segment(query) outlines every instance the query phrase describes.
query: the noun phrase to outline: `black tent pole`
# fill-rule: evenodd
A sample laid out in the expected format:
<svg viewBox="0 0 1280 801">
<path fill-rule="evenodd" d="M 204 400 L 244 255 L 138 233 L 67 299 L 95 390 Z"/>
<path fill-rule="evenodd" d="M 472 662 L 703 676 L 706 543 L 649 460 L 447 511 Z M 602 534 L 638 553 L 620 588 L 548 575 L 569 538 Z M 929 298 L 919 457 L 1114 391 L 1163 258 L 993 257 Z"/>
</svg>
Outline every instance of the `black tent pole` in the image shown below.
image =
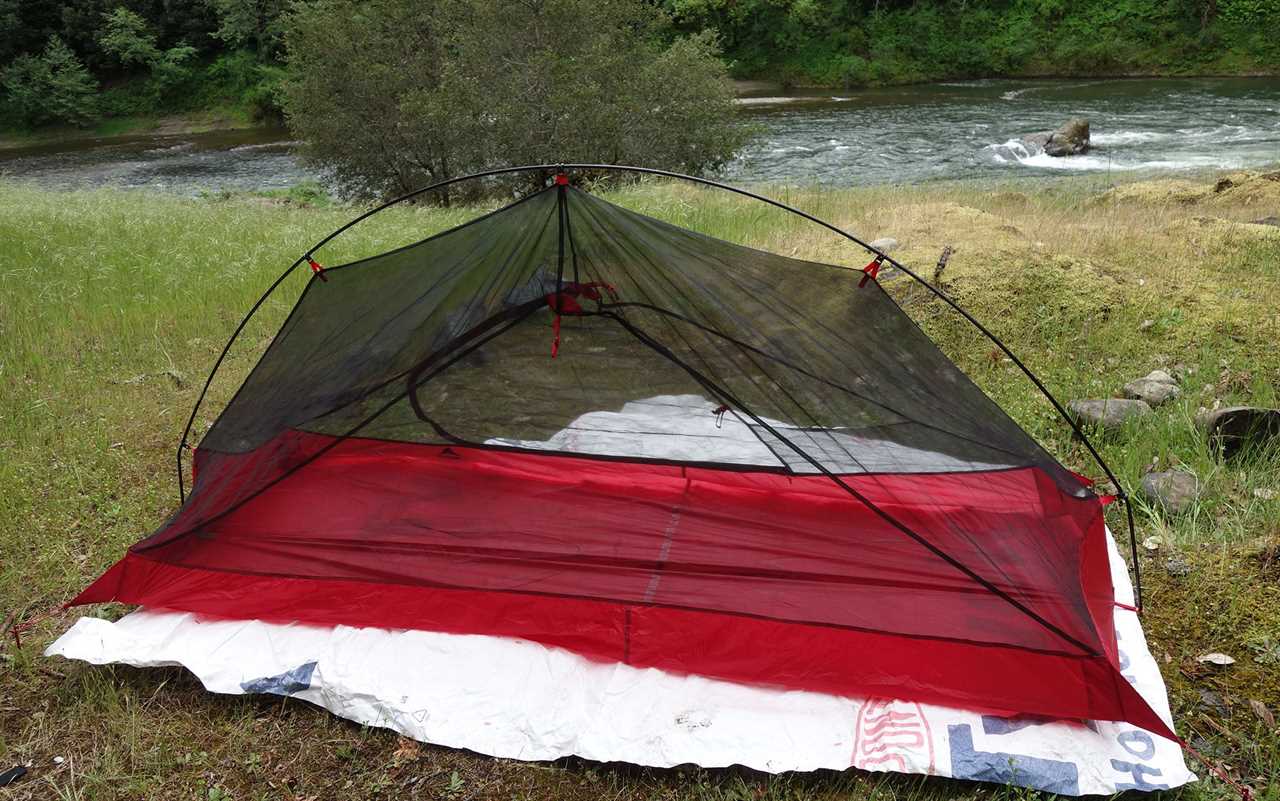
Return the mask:
<svg viewBox="0 0 1280 801">
<path fill-rule="evenodd" d="M 297 267 L 311 259 L 315 251 L 360 222 L 392 206 L 429 192 L 462 182 L 490 176 L 550 168 L 546 166 L 521 166 L 476 173 L 445 180 L 413 191 L 387 201 L 363 213 L 336 229 L 313 245 L 278 277 L 258 299 L 241 320 L 224 346 L 208 375 L 185 426 L 176 450 L 176 470 L 180 494 L 180 503 L 185 503 L 185 489 L 182 460 L 191 430 L 199 410 L 217 373 L 234 343 L 252 318 L 270 296 Z"/>
<path fill-rule="evenodd" d="M 185 426 L 176 451 L 176 464 L 181 503 L 185 503 L 185 491 L 182 460 L 183 452 L 199 409 L 203 402 L 215 376 L 235 341 L 254 315 L 281 283 L 300 265 L 307 259 L 303 256 L 296 261 L 280 275 L 258 299 L 242 319 L 221 351 L 208 375 Z"/>
<path fill-rule="evenodd" d="M 588 170 L 655 175 L 710 186 L 754 199 L 799 216 L 836 233 L 908 275 L 962 316 L 1009 358 L 1050 402 L 1083 444 L 1117 491 L 1117 496 L 1126 506 L 1137 609 L 1142 610 L 1142 589 L 1131 500 L 1118 479 L 1077 422 L 1045 385 L 1012 351 L 1007 345 L 946 293 L 895 259 L 852 234 L 813 215 L 787 204 L 742 188 L 709 179 L 656 168 L 605 164 L 571 163 L 527 165 L 492 169 L 444 180 L 391 199 L 361 214 L 317 242 L 270 287 L 237 328 L 216 362 L 197 401 L 179 444 L 177 456 L 180 491 L 182 495 L 181 458 L 192 424 L 213 378 L 231 346 L 250 318 L 294 268 L 311 258 L 314 252 L 353 226 L 390 207 L 456 183 L 501 175 L 541 171 L 559 175 L 568 170 Z"/>
</svg>

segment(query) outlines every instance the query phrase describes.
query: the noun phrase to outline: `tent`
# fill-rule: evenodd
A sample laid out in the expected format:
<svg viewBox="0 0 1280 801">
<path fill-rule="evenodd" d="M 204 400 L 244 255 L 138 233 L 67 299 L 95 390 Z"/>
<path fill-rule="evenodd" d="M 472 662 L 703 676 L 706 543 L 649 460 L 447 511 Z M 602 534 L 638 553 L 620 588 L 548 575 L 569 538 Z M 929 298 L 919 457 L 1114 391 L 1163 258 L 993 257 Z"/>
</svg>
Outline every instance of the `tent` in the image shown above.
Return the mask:
<svg viewBox="0 0 1280 801">
<path fill-rule="evenodd" d="M 561 172 L 543 188 L 459 227 L 373 258 L 323 268 L 310 251 L 289 270 L 310 264 L 314 274 L 270 346 L 194 451 L 193 486 L 176 513 L 76 598 L 74 604 L 118 601 L 214 619 L 499 637 L 566 651 L 586 661 L 777 690 L 905 701 L 994 715 L 1122 722 L 1173 740 L 1171 725 L 1135 687 L 1117 648 L 1115 576 L 1101 498 L 1032 439 L 948 359 L 887 293 L 877 273 L 883 264 L 915 275 L 878 251 L 863 273 L 733 245 L 629 210 L 576 187 Z"/>
</svg>

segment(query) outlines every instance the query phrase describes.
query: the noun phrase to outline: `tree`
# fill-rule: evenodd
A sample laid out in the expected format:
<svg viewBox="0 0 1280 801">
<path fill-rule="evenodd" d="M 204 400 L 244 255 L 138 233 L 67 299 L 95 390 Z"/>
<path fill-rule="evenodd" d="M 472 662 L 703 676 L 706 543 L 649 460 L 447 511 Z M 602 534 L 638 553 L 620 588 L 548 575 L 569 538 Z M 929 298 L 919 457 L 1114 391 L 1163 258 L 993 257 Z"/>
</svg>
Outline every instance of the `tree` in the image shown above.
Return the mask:
<svg viewBox="0 0 1280 801">
<path fill-rule="evenodd" d="M 0 85 L 4 89 L 8 105 L 23 124 L 30 126 L 59 122 L 85 127 L 97 119 L 96 91 L 97 83 L 76 56 L 59 37 L 51 35 L 41 56 L 21 55 L 0 73 Z"/>
<path fill-rule="evenodd" d="M 287 56 L 295 77 L 285 85 L 285 108 L 289 124 L 308 145 L 309 157 L 334 169 L 336 177 L 360 197 L 378 197 L 493 166 L 521 163 L 620 162 L 702 173 L 724 164 L 743 142 L 744 130 L 736 122 L 732 91 L 711 34 L 677 37 L 663 12 L 642 0 L 434 0 L 318 0 L 296 6 L 286 25 Z"/>
<path fill-rule="evenodd" d="M 124 7 L 117 7 L 113 11 L 103 14 L 103 27 L 98 36 L 98 45 L 124 66 L 147 66 L 160 58 L 160 52 L 156 44 L 156 36 L 150 31 L 147 21 L 136 13 Z"/>
<path fill-rule="evenodd" d="M 145 66 L 150 70 L 156 95 L 162 95 L 191 76 L 191 62 L 197 51 L 184 42 L 163 50 L 157 46 L 156 37 L 145 19 L 124 7 L 117 7 L 111 12 L 103 15 L 103 28 L 97 41 L 102 50 L 116 59 L 122 66 Z"/>
<path fill-rule="evenodd" d="M 232 47 L 249 48 L 263 56 L 274 56 L 280 47 L 284 14 L 288 4 L 287 0 L 206 0 L 217 16 L 219 27 L 213 35 Z"/>
</svg>

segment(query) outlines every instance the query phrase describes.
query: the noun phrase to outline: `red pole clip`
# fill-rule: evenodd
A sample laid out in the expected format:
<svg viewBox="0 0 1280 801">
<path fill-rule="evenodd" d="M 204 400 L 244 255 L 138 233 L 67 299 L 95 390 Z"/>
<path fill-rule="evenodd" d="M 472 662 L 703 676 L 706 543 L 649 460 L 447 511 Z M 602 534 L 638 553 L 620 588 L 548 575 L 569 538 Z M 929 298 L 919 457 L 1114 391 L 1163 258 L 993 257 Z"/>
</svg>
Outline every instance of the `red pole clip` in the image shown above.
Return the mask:
<svg viewBox="0 0 1280 801">
<path fill-rule="evenodd" d="M 312 258 L 309 255 L 306 259 L 312 271 L 323 281 L 328 281 L 324 274 L 324 268 Z"/>
<path fill-rule="evenodd" d="M 868 280 L 875 279 L 884 260 L 884 256 L 880 255 L 863 268 L 863 276 L 859 283 L 859 288 L 865 286 Z"/>
</svg>

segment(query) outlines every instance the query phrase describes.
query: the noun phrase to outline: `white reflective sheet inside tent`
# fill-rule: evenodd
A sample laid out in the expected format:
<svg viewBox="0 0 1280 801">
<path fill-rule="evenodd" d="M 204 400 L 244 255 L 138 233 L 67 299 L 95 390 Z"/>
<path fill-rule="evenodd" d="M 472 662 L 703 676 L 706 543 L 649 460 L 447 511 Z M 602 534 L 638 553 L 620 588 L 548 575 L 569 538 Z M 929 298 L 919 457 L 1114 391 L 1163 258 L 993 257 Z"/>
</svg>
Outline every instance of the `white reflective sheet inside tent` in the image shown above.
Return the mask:
<svg viewBox="0 0 1280 801">
<path fill-rule="evenodd" d="M 800 428 L 784 422 L 761 417 L 763 423 L 793 444 L 792 448 L 744 413 L 730 408 L 720 414 L 720 404 L 701 395 L 661 395 L 629 401 L 621 409 L 592 411 L 582 415 L 546 440 L 488 439 L 485 444 L 594 455 L 776 467 L 785 467 L 797 473 L 818 473 L 817 468 L 794 449 L 798 448 L 832 472 L 839 474 L 1000 470 L 1012 462 L 970 462 L 942 453 L 916 448 L 865 432 L 849 430 Z"/>
</svg>

